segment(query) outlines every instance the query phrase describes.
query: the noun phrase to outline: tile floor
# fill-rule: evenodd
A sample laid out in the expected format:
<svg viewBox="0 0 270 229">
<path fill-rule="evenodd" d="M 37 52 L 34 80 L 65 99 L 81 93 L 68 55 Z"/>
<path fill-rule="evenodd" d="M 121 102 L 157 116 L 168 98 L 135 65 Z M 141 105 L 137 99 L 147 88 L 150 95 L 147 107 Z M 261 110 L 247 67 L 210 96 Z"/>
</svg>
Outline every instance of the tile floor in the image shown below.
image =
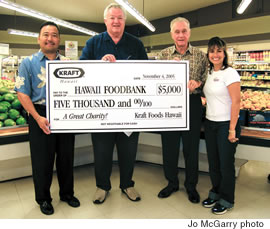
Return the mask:
<svg viewBox="0 0 270 229">
<path fill-rule="evenodd" d="M 94 170 L 93 164 L 74 168 L 75 180 L 75 194 L 81 202 L 81 206 L 75 209 L 68 206 L 66 203 L 59 201 L 57 180 L 55 174 L 51 190 L 53 199 L 52 203 L 55 209 L 55 213 L 51 216 L 44 215 L 40 212 L 39 207 L 34 200 L 34 192 L 32 178 L 28 177 L 4 182 L 0 182 L 0 218 L 3 219 L 106 219 L 209 219 L 270 219 L 270 185 L 267 181 L 267 177 L 270 172 L 270 163 L 253 161 L 249 161 L 241 167 L 240 173 L 237 179 L 236 188 L 236 203 L 234 209 L 224 215 L 220 216 L 213 215 L 210 210 L 202 207 L 201 204 L 193 204 L 188 201 L 186 193 L 181 182 L 180 190 L 167 199 L 159 199 L 156 194 L 167 184 L 163 175 L 163 171 L 161 166 L 137 161 L 134 173 L 135 186 L 142 196 L 141 202 L 132 202 L 119 190 L 119 177 L 117 164 L 114 165 L 111 178 L 112 184 L 112 189 L 106 201 L 101 205 L 94 205 L 92 202 L 92 196 L 96 189 L 95 185 Z M 209 174 L 200 172 L 199 183 L 197 187 L 202 199 L 206 198 L 210 185 Z M 180 182 L 184 180 L 184 170 L 180 168 L 179 172 Z"/>
</svg>

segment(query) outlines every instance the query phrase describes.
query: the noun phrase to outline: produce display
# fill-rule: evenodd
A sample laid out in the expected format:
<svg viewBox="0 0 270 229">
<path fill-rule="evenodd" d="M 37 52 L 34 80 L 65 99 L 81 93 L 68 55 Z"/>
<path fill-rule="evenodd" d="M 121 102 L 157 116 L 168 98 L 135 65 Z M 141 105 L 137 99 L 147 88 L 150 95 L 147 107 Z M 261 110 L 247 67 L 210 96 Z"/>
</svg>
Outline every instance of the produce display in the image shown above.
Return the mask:
<svg viewBox="0 0 270 229">
<path fill-rule="evenodd" d="M 26 124 L 27 122 L 24 116 L 22 107 L 20 102 L 18 99 L 16 94 L 11 92 L 9 88 L 4 86 L 0 87 L 0 127 L 7 127 Z"/>
<path fill-rule="evenodd" d="M 244 109 L 251 110 L 259 111 L 270 110 L 270 94 L 266 92 L 262 91 L 255 91 L 248 90 L 244 91 L 241 91 L 241 98 L 240 109 Z"/>
<path fill-rule="evenodd" d="M 254 80 L 241 80 L 241 86 L 245 87 L 249 87 L 264 88 L 270 88 L 270 81 Z"/>
<path fill-rule="evenodd" d="M 15 85 L 15 82 L 11 80 L 6 80 L 0 79 L 0 88 L 8 88 L 9 90 L 13 90 Z"/>
</svg>

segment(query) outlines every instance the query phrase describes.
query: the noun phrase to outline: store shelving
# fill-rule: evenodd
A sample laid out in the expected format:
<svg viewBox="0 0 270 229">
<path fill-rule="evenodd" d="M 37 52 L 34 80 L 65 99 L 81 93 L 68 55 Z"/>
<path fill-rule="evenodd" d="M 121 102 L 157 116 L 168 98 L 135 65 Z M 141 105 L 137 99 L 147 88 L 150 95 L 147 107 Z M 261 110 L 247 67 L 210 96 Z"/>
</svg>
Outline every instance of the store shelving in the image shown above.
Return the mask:
<svg viewBox="0 0 270 229">
<path fill-rule="evenodd" d="M 240 117 L 244 126 L 254 127 L 258 127 L 257 132 L 261 130 L 270 128 L 270 122 L 269 118 L 270 104 L 269 98 L 270 90 L 270 50 L 254 50 L 249 51 L 241 51 L 233 53 L 233 66 L 238 72 L 241 78 L 241 108 L 243 112 L 240 113 Z M 256 115 L 262 119 L 257 122 L 255 118 Z M 245 117 L 241 117 L 242 114 Z"/>
</svg>

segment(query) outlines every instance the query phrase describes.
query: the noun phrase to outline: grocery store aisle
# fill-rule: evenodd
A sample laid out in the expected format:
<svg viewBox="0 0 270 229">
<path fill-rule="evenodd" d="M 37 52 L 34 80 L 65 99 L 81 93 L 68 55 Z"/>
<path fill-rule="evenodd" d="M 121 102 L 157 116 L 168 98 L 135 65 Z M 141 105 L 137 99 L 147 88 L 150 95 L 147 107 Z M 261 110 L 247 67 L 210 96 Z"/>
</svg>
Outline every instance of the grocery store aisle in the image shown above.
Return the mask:
<svg viewBox="0 0 270 229">
<path fill-rule="evenodd" d="M 270 185 L 267 181 L 267 177 L 270 172 L 270 163 L 253 161 L 250 161 L 241 167 L 240 173 L 237 179 L 236 192 L 236 201 L 235 208 L 231 211 L 221 216 L 217 216 L 212 214 L 209 209 L 204 208 L 199 204 L 193 204 L 188 201 L 182 182 L 180 186 L 180 190 L 167 199 L 158 199 L 157 194 L 166 184 L 161 166 L 140 162 L 137 161 L 134 174 L 135 186 L 142 196 L 142 200 L 138 202 L 132 202 L 123 195 L 118 187 L 119 181 L 118 166 L 114 165 L 111 179 L 113 187 L 106 201 L 101 205 L 94 205 L 91 200 L 96 188 L 95 186 L 94 169 L 93 165 L 82 166 L 74 169 L 75 177 L 75 193 L 81 202 L 81 206 L 75 209 L 68 206 L 66 203 L 59 201 L 57 180 L 55 175 L 52 187 L 53 205 L 56 212 L 51 216 L 47 216 L 42 214 L 34 200 L 34 192 L 32 178 L 29 177 L 0 183 L 0 218 L 19 219 L 56 219 L 101 219 L 106 218 L 110 219 L 114 218 L 129 219 L 149 218 L 158 219 L 184 219 L 195 218 L 193 219 L 214 218 L 220 219 L 231 218 L 251 219 L 258 218 L 270 218 Z M 208 173 L 200 173 L 198 188 L 202 200 L 207 197 L 210 182 Z M 180 182 L 184 180 L 184 169 L 179 170 Z"/>
</svg>

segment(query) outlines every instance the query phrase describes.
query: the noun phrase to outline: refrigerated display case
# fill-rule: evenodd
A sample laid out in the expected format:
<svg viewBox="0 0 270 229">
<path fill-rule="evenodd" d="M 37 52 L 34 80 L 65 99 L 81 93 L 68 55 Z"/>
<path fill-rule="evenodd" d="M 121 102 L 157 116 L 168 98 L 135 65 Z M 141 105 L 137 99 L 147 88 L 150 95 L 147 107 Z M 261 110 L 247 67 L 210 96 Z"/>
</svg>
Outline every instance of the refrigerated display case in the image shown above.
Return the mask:
<svg viewBox="0 0 270 229">
<path fill-rule="evenodd" d="M 235 52 L 233 58 L 233 66 L 238 72 L 241 78 L 241 109 L 240 118 L 244 127 L 250 127 L 263 128 L 270 129 L 270 50 L 257 50 L 255 51 L 247 51 Z"/>
</svg>

